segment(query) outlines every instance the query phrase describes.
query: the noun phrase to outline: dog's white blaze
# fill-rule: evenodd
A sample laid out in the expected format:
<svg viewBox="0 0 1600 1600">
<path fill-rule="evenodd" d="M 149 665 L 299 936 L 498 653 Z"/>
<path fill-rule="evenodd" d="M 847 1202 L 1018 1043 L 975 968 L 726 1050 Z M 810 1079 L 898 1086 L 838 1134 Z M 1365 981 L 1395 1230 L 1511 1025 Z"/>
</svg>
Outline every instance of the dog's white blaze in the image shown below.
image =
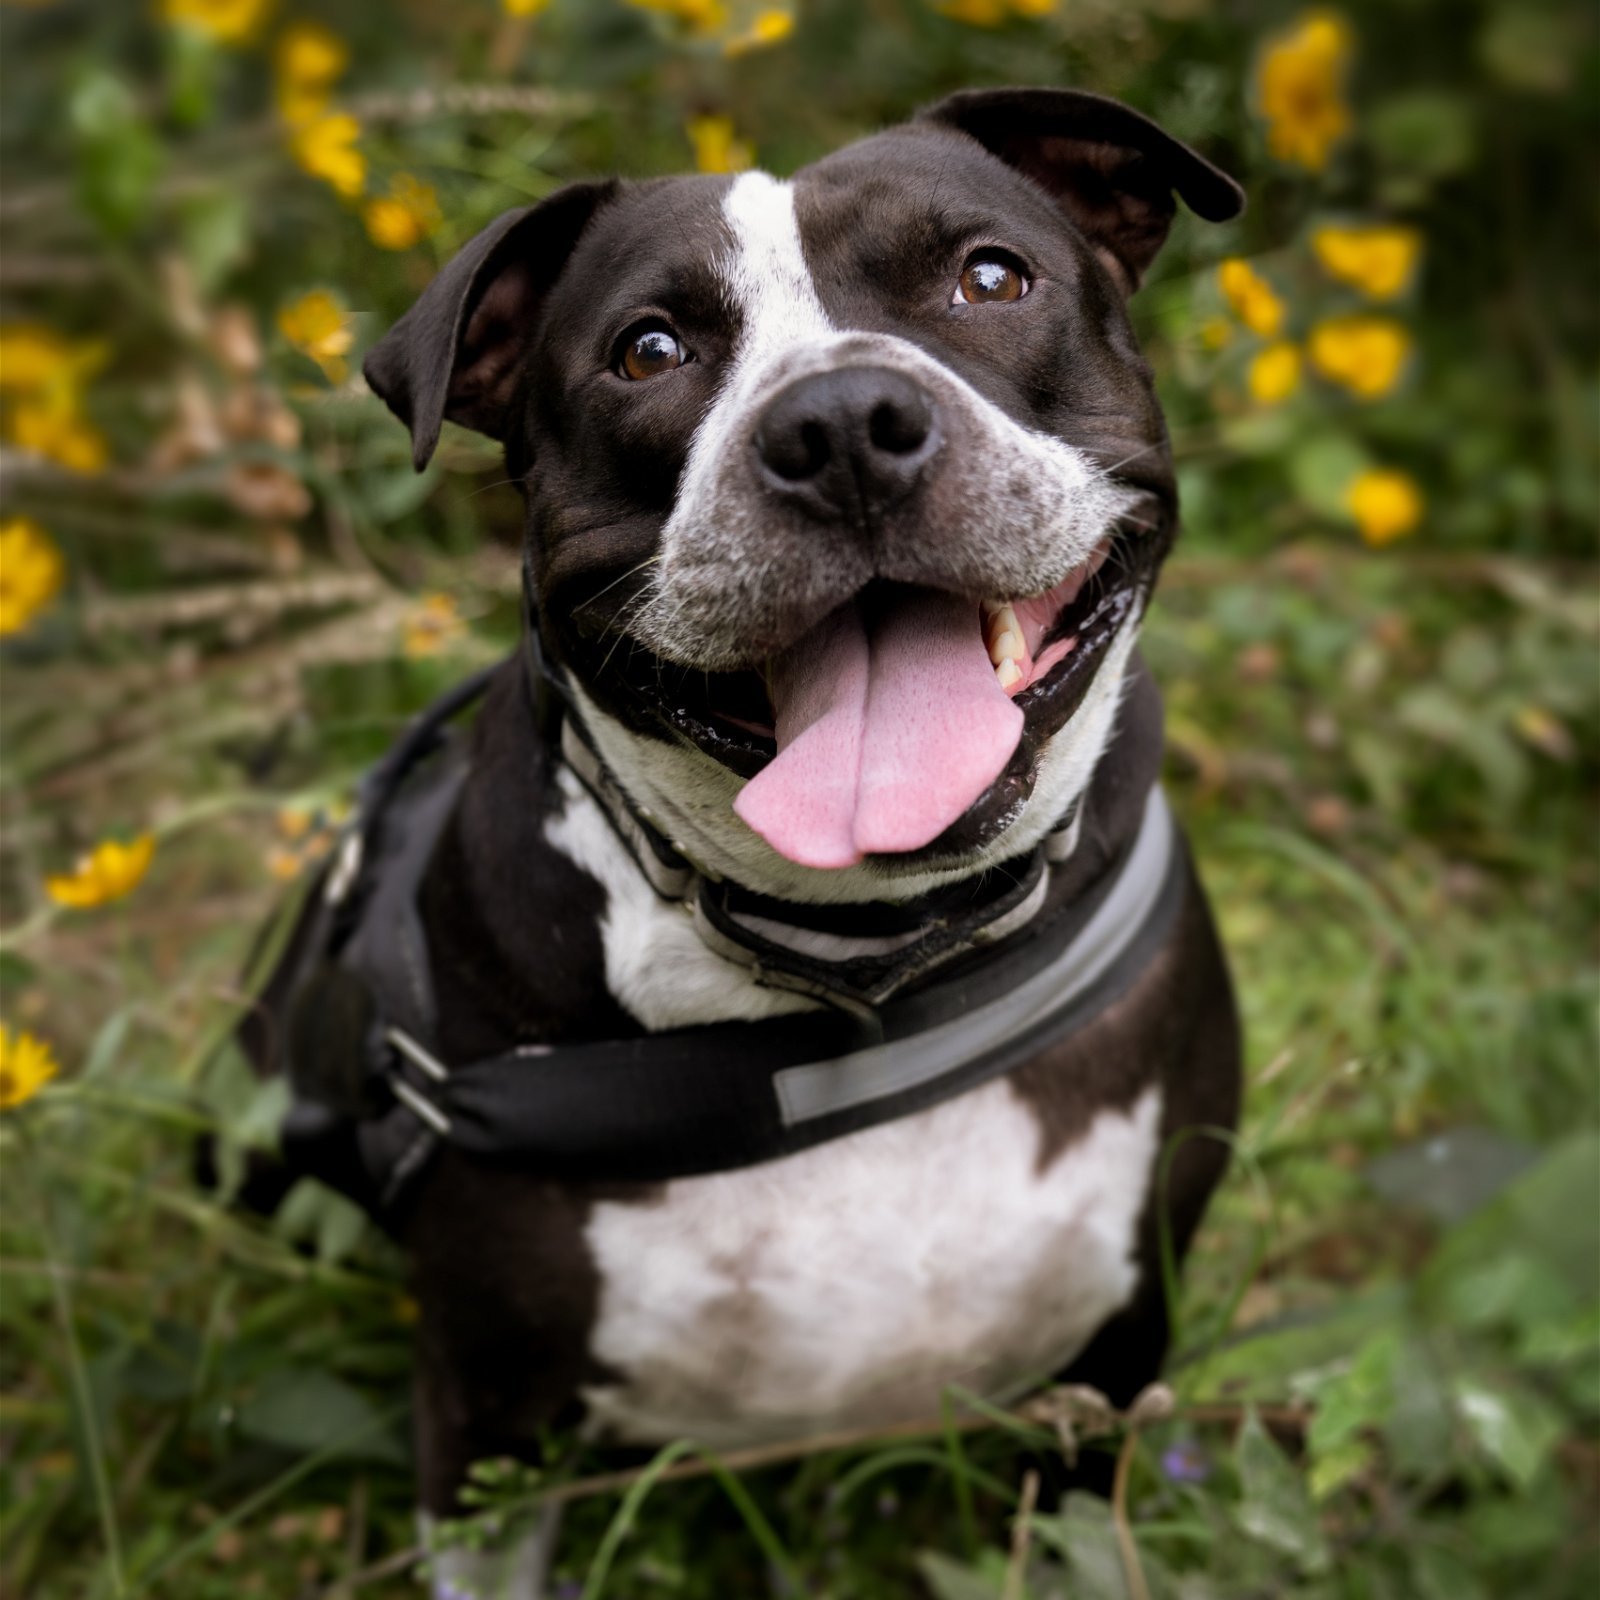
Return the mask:
<svg viewBox="0 0 1600 1600">
<path fill-rule="evenodd" d="M 730 295 L 742 314 L 743 330 L 736 359 L 741 369 L 768 355 L 779 353 L 801 341 L 834 331 L 820 302 L 805 259 L 795 212 L 792 185 L 757 171 L 736 177 L 724 201 L 723 214 L 733 236 L 734 250 L 720 259 L 719 266 Z"/>
<path fill-rule="evenodd" d="M 564 811 L 545 825 L 547 839 L 606 889 L 607 903 L 600 921 L 607 985 L 614 998 L 647 1029 L 656 1030 L 727 1020 L 753 1020 L 814 1007 L 816 1003 L 796 994 L 755 985 L 748 969 L 717 955 L 705 945 L 682 906 L 663 901 L 652 889 L 598 805 L 570 768 L 561 768 L 558 779 L 565 801 Z"/>
<path fill-rule="evenodd" d="M 1161 1098 L 1152 1086 L 1126 1111 L 1102 1109 L 1079 1139 L 1040 1168 L 1041 1126 L 1004 1078 L 926 1111 L 752 1169 L 673 1181 L 655 1202 L 597 1204 L 586 1232 L 602 1285 L 591 1351 L 621 1377 L 583 1392 L 596 1433 L 643 1443 L 688 1436 L 718 1448 L 936 1414 L 944 1386 L 954 1383 L 999 1397 L 1014 1394 L 1068 1363 L 1136 1288 L 1135 1238 L 1158 1144 Z"/>
</svg>

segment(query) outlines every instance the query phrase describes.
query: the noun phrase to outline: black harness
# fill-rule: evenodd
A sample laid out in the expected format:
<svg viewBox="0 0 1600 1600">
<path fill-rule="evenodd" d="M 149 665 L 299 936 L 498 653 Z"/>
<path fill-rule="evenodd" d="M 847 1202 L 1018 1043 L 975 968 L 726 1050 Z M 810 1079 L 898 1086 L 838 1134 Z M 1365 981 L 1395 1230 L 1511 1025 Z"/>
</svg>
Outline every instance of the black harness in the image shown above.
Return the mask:
<svg viewBox="0 0 1600 1600">
<path fill-rule="evenodd" d="M 1071 903 L 1046 909 L 1051 868 L 1070 855 L 1079 829 L 1076 816 L 1030 855 L 906 906 L 803 907 L 769 901 L 701 872 L 631 804 L 587 738 L 561 672 L 543 658 L 530 608 L 524 631 L 527 686 L 542 727 L 598 803 L 659 895 L 686 904 L 706 945 L 751 969 L 755 982 L 813 995 L 818 1008 L 761 1021 L 724 1021 L 602 1042 L 523 1045 L 487 1059 L 449 1065 L 439 1059 L 428 944 L 417 906 L 418 888 L 468 772 L 467 742 L 451 725 L 482 696 L 497 667 L 464 682 L 421 715 L 362 783 L 352 818 L 312 894 L 289 981 L 285 1049 L 293 1100 L 282 1134 L 289 1163 L 341 1190 L 387 1221 L 440 1142 L 532 1171 L 595 1181 L 655 1181 L 764 1163 L 949 1099 L 1028 1060 L 1082 1028 L 1132 985 L 1165 942 L 1182 902 L 1187 877 L 1183 848 L 1159 788 L 1151 787 L 1130 845 Z"/>
</svg>

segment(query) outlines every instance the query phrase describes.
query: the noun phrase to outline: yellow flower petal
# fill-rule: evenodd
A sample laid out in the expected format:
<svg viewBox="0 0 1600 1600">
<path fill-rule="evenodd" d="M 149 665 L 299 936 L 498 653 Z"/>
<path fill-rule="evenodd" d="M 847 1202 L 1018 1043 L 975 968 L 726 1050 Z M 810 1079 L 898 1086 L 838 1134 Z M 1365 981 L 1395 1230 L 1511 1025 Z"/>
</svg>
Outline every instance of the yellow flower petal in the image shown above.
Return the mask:
<svg viewBox="0 0 1600 1600">
<path fill-rule="evenodd" d="M 1318 172 L 1326 165 L 1331 149 L 1348 132 L 1350 117 L 1344 98 L 1344 82 L 1353 39 L 1347 22 L 1333 12 L 1312 12 L 1301 18 L 1292 29 L 1269 38 L 1258 59 L 1254 81 L 1254 107 L 1267 124 L 1269 150 L 1279 159 Z"/>
<path fill-rule="evenodd" d="M 1308 352 L 1312 364 L 1322 376 L 1342 385 L 1362 399 L 1377 399 L 1393 390 L 1400 381 L 1412 350 L 1411 336 L 1404 326 L 1390 318 L 1356 314 L 1327 319 L 1313 327 L 1308 340 Z"/>
<path fill-rule="evenodd" d="M 676 20 L 695 36 L 704 37 L 715 34 L 728 23 L 728 8 L 723 0 L 627 0 L 634 8 L 666 16 Z"/>
<path fill-rule="evenodd" d="M 1265 338 L 1274 338 L 1282 327 L 1286 313 L 1285 305 L 1266 280 L 1262 277 L 1242 258 L 1229 258 L 1221 263 L 1218 270 L 1218 280 L 1224 296 L 1236 316 L 1253 332 Z"/>
<path fill-rule="evenodd" d="M 162 0 L 162 14 L 167 23 L 190 27 L 224 44 L 245 45 L 254 39 L 272 8 L 273 0 Z"/>
<path fill-rule="evenodd" d="M 58 548 L 38 524 L 27 517 L 15 517 L 0 523 L 0 637 L 20 631 L 54 601 L 65 581 L 65 563 Z"/>
<path fill-rule="evenodd" d="M 293 127 L 313 122 L 325 110 L 332 87 L 348 66 L 349 52 L 344 42 L 328 29 L 314 22 L 298 21 L 288 26 L 278 39 L 274 53 L 277 102 L 281 116 Z"/>
<path fill-rule="evenodd" d="M 399 251 L 410 248 L 436 229 L 441 219 L 436 193 L 431 186 L 401 172 L 391 180 L 389 195 L 369 201 L 361 212 L 369 237 L 382 248 Z"/>
<path fill-rule="evenodd" d="M 771 47 L 787 39 L 793 32 L 796 20 L 793 11 L 775 8 L 758 11 L 747 30 L 730 38 L 723 45 L 723 55 L 736 57 L 758 49 Z"/>
<path fill-rule="evenodd" d="M 1403 291 L 1411 279 L 1421 255 L 1422 239 L 1416 229 L 1394 226 L 1339 227 L 1328 225 L 1314 230 L 1311 240 L 1313 252 L 1328 275 L 1355 287 L 1377 300 L 1391 299 Z"/>
<path fill-rule="evenodd" d="M 46 882 L 47 892 L 56 903 L 69 908 L 91 908 L 122 898 L 133 890 L 144 877 L 153 857 L 155 842 L 153 835 L 146 832 L 127 845 L 114 841 L 103 841 L 77 863 L 72 873 L 49 877 Z"/>
<path fill-rule="evenodd" d="M 327 290 L 313 290 L 279 311 L 277 320 L 280 331 L 293 346 L 321 366 L 332 381 L 340 382 L 347 368 L 344 358 L 354 343 L 355 334 L 351 318 Z"/>
<path fill-rule="evenodd" d="M 503 8 L 508 15 L 516 17 L 531 17 L 539 14 L 549 7 L 550 0 L 502 0 Z"/>
<path fill-rule="evenodd" d="M 0 1023 L 0 1111 L 10 1111 L 20 1106 L 37 1094 L 44 1084 L 57 1075 L 59 1067 L 48 1044 L 25 1031 L 14 1032 Z"/>
<path fill-rule="evenodd" d="M 1247 383 L 1252 398 L 1257 404 L 1268 405 L 1281 403 L 1295 392 L 1301 382 L 1302 360 L 1298 347 L 1287 341 L 1279 341 L 1264 348 L 1253 357 L 1247 372 Z"/>
<path fill-rule="evenodd" d="M 410 658 L 421 658 L 438 654 L 452 638 L 462 630 L 463 624 L 454 598 L 448 594 L 436 592 L 427 596 L 406 618 L 402 625 L 403 652 Z"/>
<path fill-rule="evenodd" d="M 1355 519 L 1362 539 L 1372 547 L 1380 547 L 1412 533 L 1422 519 L 1424 503 L 1420 488 L 1410 475 L 1396 469 L 1372 468 L 1359 473 L 1346 493 L 1346 505 Z"/>
<path fill-rule="evenodd" d="M 691 118 L 685 125 L 685 131 L 693 149 L 697 170 L 706 173 L 731 173 L 745 170 L 752 165 L 754 154 L 751 144 L 735 137 L 732 121 L 723 115 Z"/>
<path fill-rule="evenodd" d="M 342 198 L 357 198 L 365 187 L 366 157 L 355 145 L 361 131 L 358 119 L 347 113 L 327 113 L 306 122 L 293 136 L 290 146 L 293 159 L 307 173 L 329 183 Z"/>
</svg>

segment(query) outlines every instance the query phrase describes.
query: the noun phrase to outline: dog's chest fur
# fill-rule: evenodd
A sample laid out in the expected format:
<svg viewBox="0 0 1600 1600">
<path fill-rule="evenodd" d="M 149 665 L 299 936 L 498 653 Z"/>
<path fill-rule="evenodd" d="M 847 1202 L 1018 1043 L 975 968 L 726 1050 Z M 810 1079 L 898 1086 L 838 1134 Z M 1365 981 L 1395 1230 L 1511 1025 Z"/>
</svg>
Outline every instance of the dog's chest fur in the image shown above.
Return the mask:
<svg viewBox="0 0 1600 1600">
<path fill-rule="evenodd" d="M 638 1200 L 603 1200 L 591 1208 L 584 1235 L 600 1286 L 588 1354 L 613 1377 L 583 1391 L 592 1428 L 605 1437 L 644 1442 L 690 1435 L 717 1448 L 933 1413 L 948 1384 L 1004 1395 L 1060 1369 L 1135 1290 L 1134 1244 L 1162 1120 L 1159 1089 L 1149 1086 L 1127 1107 L 1101 1109 L 1072 1143 L 1050 1152 L 1032 1106 L 1004 1079 L 933 1108 L 759 1167 L 672 1182 Z M 811 1002 L 767 988 L 701 945 L 686 914 L 653 894 L 595 803 L 567 772 L 560 775 L 565 805 L 545 823 L 546 838 L 605 891 L 600 921 L 607 986 L 622 1007 L 651 1029 L 800 1009 Z"/>
</svg>

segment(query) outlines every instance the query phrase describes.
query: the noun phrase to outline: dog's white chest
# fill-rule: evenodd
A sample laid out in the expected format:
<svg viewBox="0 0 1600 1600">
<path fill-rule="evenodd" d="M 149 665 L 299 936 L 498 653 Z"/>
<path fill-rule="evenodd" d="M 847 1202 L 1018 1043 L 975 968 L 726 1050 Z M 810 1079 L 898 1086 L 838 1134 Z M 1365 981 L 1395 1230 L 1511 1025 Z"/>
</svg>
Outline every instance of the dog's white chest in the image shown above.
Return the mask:
<svg viewBox="0 0 1600 1600">
<path fill-rule="evenodd" d="M 619 1377 L 584 1393 L 597 1432 L 640 1443 L 689 1436 L 716 1448 L 937 1413 L 942 1390 L 950 1383 L 993 1395 L 1014 1391 L 1059 1369 L 1131 1295 L 1138 1278 L 1132 1252 L 1158 1138 L 1160 1095 L 1152 1087 L 1127 1111 L 1106 1110 L 1044 1169 L 1037 1166 L 1040 1127 L 1007 1081 L 1000 1080 L 936 1107 L 758 1168 L 674 1181 L 651 1203 L 596 1205 L 586 1232 L 602 1283 L 590 1350 Z"/>
</svg>

